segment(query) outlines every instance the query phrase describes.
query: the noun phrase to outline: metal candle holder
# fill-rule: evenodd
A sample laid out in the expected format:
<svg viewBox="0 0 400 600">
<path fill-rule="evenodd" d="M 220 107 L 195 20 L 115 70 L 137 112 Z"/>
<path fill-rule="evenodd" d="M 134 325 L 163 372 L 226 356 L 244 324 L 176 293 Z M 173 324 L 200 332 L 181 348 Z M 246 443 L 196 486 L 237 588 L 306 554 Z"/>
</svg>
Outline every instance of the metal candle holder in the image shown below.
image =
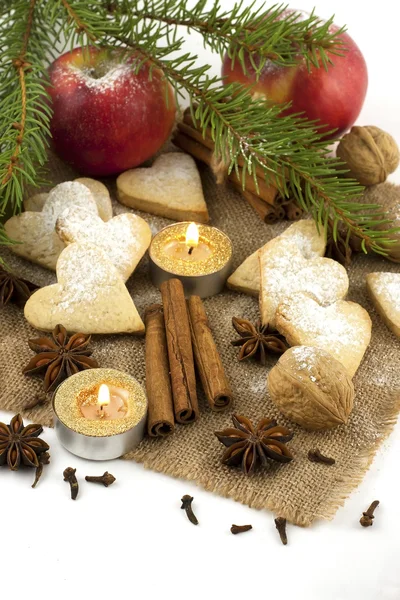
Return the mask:
<svg viewBox="0 0 400 600">
<path fill-rule="evenodd" d="M 56 434 L 61 444 L 70 452 L 83 458 L 94 460 L 108 460 L 117 458 L 130 451 L 140 443 L 144 436 L 147 416 L 147 399 L 144 391 L 136 379 L 124 373 L 114 369 L 93 369 L 80 372 L 72 376 L 62 383 L 56 390 L 53 397 L 54 422 Z M 94 385 L 103 383 L 118 386 L 129 391 L 129 399 L 127 403 L 127 415 L 120 419 L 104 420 L 89 420 L 82 416 L 77 400 L 78 394 Z"/>
<path fill-rule="evenodd" d="M 206 243 L 211 248 L 211 256 L 205 260 L 191 262 L 176 259 L 165 254 L 165 248 L 169 241 L 174 240 L 184 241 L 186 232 L 189 222 L 183 222 L 168 226 L 161 230 L 153 239 L 149 250 L 150 276 L 153 284 L 159 288 L 164 281 L 173 278 L 177 278 L 182 282 L 186 296 L 197 295 L 203 298 L 212 296 L 221 292 L 230 273 L 233 253 L 232 243 L 226 234 L 214 227 L 198 224 L 200 240 Z"/>
</svg>

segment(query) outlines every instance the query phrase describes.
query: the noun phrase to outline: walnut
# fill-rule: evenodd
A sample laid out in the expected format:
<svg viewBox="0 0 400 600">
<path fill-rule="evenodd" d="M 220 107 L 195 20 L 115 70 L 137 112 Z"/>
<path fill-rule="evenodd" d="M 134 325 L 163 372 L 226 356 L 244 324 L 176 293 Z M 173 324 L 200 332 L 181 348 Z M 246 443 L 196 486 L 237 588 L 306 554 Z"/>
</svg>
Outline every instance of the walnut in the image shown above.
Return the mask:
<svg viewBox="0 0 400 600">
<path fill-rule="evenodd" d="M 319 348 L 304 346 L 297 346 L 290 349 L 283 354 L 276 365 L 270 372 L 268 378 L 268 385 L 271 398 L 282 413 L 288 418 L 305 428 L 315 430 L 331 428 L 347 422 L 350 413 L 353 407 L 354 393 L 353 383 L 344 366 L 327 352 Z"/>
<path fill-rule="evenodd" d="M 343 136 L 336 150 L 336 154 L 346 165 L 349 170 L 348 176 L 354 177 L 363 185 L 368 186 L 378 184 L 384 182 L 389 174 L 395 171 L 399 164 L 399 149 L 393 137 L 388 133 L 375 126 L 354 126 L 349 133 Z"/>
</svg>

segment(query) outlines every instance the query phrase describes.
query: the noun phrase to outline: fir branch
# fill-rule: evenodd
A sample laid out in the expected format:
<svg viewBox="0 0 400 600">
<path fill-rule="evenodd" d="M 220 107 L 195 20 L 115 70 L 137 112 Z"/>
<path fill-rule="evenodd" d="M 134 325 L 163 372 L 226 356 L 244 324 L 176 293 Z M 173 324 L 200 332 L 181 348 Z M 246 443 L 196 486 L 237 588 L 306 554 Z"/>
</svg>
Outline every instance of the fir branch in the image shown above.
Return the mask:
<svg viewBox="0 0 400 600">
<path fill-rule="evenodd" d="M 68 15 L 71 22 L 74 23 L 76 29 L 76 33 L 80 34 L 84 33 L 91 42 L 96 43 L 97 38 L 90 30 L 88 25 L 82 20 L 77 12 L 67 0 L 61 0 L 61 2 Z"/>
<path fill-rule="evenodd" d="M 27 106 L 26 84 L 25 71 L 30 68 L 30 64 L 26 59 L 29 38 L 31 31 L 36 0 L 30 0 L 27 21 L 20 52 L 13 60 L 12 63 L 17 72 L 19 81 L 21 102 L 21 113 L 19 122 L 14 122 L 12 125 L 16 131 L 15 142 L 15 147 L 12 153 L 6 168 L 6 172 L 2 178 L 1 185 L 4 186 L 9 182 L 18 166 L 18 160 L 25 133 Z"/>
<path fill-rule="evenodd" d="M 72 46 L 77 44 L 117 48 L 138 58 L 135 68 L 138 72 L 144 62 L 161 69 L 178 94 L 185 90 L 190 96 L 192 115 L 205 131 L 210 126 L 215 144 L 216 154 L 228 160 L 229 168 L 238 170 L 238 158 L 244 158 L 243 181 L 249 176 L 256 178 L 256 168 L 261 167 L 270 181 L 278 186 L 284 196 L 293 195 L 299 204 L 311 213 L 321 227 L 332 226 L 334 236 L 339 222 L 343 221 L 349 233 L 354 233 L 363 240 L 363 246 L 381 252 L 391 230 L 375 232 L 374 227 L 386 222 L 373 205 L 359 205 L 354 199 L 362 191 L 355 181 L 338 177 L 342 166 L 336 159 L 328 158 L 327 149 L 313 123 L 298 116 L 280 116 L 282 107 L 266 107 L 262 100 L 254 101 L 248 90 L 236 85 L 222 86 L 219 78 L 209 76 L 210 65 L 196 67 L 197 56 L 182 52 L 184 41 L 177 33 L 180 25 L 201 32 L 206 46 L 222 54 L 227 50 L 232 60 L 239 60 L 244 69 L 247 53 L 254 68 L 260 70 L 267 59 L 287 65 L 302 56 L 307 63 L 327 67 L 331 54 L 340 52 L 337 36 L 328 31 L 331 20 L 324 24 L 312 14 L 310 18 L 302 21 L 295 15 L 282 15 L 283 5 L 265 9 L 243 8 L 243 2 L 236 3 L 230 12 L 221 12 L 218 0 L 208 12 L 204 0 L 198 0 L 194 8 L 187 8 L 187 0 L 88 0 L 53 0 L 45 2 L 29 0 L 34 9 L 30 27 L 26 12 L 27 0 L 14 0 L 7 14 L 11 27 L 6 28 L 7 19 L 0 20 L 0 40 L 5 51 L 0 59 L 0 112 L 4 117 L 0 130 L 3 152 L 0 157 L 0 180 L 7 174 L 3 164 L 9 164 L 15 147 L 15 123 L 21 124 L 22 115 L 21 86 L 11 60 L 19 57 L 25 40 L 21 27 L 31 32 L 26 38 L 26 59 L 32 66 L 24 70 L 27 97 L 24 137 L 18 157 L 19 162 L 7 184 L 3 187 L 3 207 L 10 201 L 17 209 L 22 200 L 23 183 L 37 179 L 35 161 L 41 163 L 45 154 L 45 143 L 51 112 L 46 102 L 43 84 L 45 54 L 53 52 L 51 36 L 53 29 L 57 41 L 61 30 Z M 5 236 L 0 230 L 0 244 Z"/>
<path fill-rule="evenodd" d="M 223 56 L 227 51 L 233 62 L 239 60 L 244 72 L 248 71 L 247 56 L 259 75 L 267 60 L 283 66 L 296 65 L 301 58 L 306 62 L 308 69 L 312 65 L 318 67 L 322 64 L 326 68 L 332 61 L 331 55 L 341 55 L 345 50 L 339 35 L 345 31 L 345 27 L 333 32 L 329 31 L 334 20 L 322 21 L 312 12 L 309 17 L 296 11 L 288 12 L 288 6 L 282 4 L 256 10 L 254 1 L 250 6 L 244 6 L 241 0 L 228 11 L 222 11 L 219 0 L 216 0 L 211 8 L 206 8 L 207 0 L 199 0 L 194 7 L 188 8 L 186 0 L 142 0 L 139 7 L 137 0 L 122 0 L 120 9 L 122 14 L 126 15 L 131 30 L 144 21 L 164 23 L 169 26 L 169 35 L 176 36 L 176 27 L 182 26 L 202 34 L 205 46 Z"/>
<path fill-rule="evenodd" d="M 329 219 L 334 223 L 334 237 L 339 220 L 343 223 L 346 229 L 361 239 L 363 250 L 369 248 L 379 253 L 384 253 L 384 244 L 388 242 L 392 229 L 376 232 L 373 228 L 388 222 L 383 215 L 376 215 L 376 205 L 360 205 L 354 201 L 362 194 L 362 188 L 355 180 L 337 177 L 346 170 L 340 161 L 328 156 L 329 150 L 313 123 L 297 115 L 281 116 L 286 107 L 271 106 L 267 108 L 261 99 L 254 101 L 246 88 L 236 84 L 221 87 L 219 78 L 208 76 L 209 66 L 193 67 L 197 57 L 188 55 L 169 60 L 168 55 L 174 48 L 160 48 L 155 45 L 150 48 L 142 43 L 140 38 L 129 39 L 118 36 L 117 41 L 137 52 L 163 71 L 167 79 L 178 91 L 182 88 L 189 92 L 193 117 L 202 127 L 204 137 L 209 126 L 215 143 L 216 155 L 229 160 L 229 172 L 234 168 L 239 175 L 238 162 L 239 155 L 245 159 L 243 171 L 243 189 L 246 176 L 253 176 L 257 186 L 256 167 L 264 169 L 266 180 L 275 185 L 285 197 L 294 196 L 301 207 L 311 214 L 319 225 L 327 230 Z"/>
<path fill-rule="evenodd" d="M 2 151 L 0 155 L 0 215 L 9 205 L 15 213 L 21 208 L 25 183 L 36 185 L 40 184 L 38 169 L 46 160 L 47 137 L 49 133 L 49 122 L 51 111 L 47 103 L 47 94 L 44 87 L 46 70 L 45 63 L 45 56 L 50 46 L 50 39 L 41 22 L 41 3 L 36 0 L 25 1 L 17 0 L 11 6 L 3 7 L 0 20 L 0 43 L 3 50 L 0 59 L 0 113 L 2 117 L 0 124 L 0 135 Z"/>
</svg>

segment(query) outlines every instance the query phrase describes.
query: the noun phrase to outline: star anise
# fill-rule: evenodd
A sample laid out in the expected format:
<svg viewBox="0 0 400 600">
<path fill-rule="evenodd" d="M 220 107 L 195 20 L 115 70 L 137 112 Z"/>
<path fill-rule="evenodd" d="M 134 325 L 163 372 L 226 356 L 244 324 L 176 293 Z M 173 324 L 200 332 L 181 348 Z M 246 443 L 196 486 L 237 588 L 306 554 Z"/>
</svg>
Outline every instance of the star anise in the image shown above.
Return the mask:
<svg viewBox="0 0 400 600">
<path fill-rule="evenodd" d="M 254 357 L 261 361 L 262 366 L 266 364 L 266 356 L 268 352 L 278 354 L 282 354 L 289 348 L 284 341 L 284 337 L 276 332 L 271 332 L 268 325 L 263 326 L 259 320 L 255 326 L 248 320 L 232 317 L 232 324 L 235 329 L 241 338 L 231 342 L 233 346 L 241 346 L 237 360 L 241 361 L 251 357 Z"/>
<path fill-rule="evenodd" d="M 37 424 L 32 424 L 25 427 L 21 415 L 17 414 L 12 419 L 9 425 L 0 422 L 0 465 L 7 465 L 12 470 L 18 470 L 21 465 L 38 468 L 40 464 L 40 455 L 50 450 L 48 444 L 38 437 L 43 431 L 42 426 Z"/>
<path fill-rule="evenodd" d="M 14 302 L 22 307 L 31 295 L 39 286 L 27 280 L 20 278 L 10 271 L 7 270 L 0 266 L 0 309 L 10 302 Z"/>
<path fill-rule="evenodd" d="M 76 373 L 83 370 L 98 367 L 98 363 L 95 359 L 91 358 L 92 350 L 88 348 L 92 336 L 78 333 L 68 337 L 66 329 L 61 325 L 57 325 L 52 333 L 53 339 L 44 337 L 28 340 L 28 344 L 33 351 L 37 353 L 23 370 L 23 374 L 34 375 L 44 373 L 44 391 L 47 392 L 53 391 L 59 384 L 67 378 Z"/>
<path fill-rule="evenodd" d="M 293 438 L 293 434 L 286 427 L 278 426 L 275 420 L 265 418 L 261 419 L 255 428 L 249 420 L 244 416 L 232 415 L 233 427 L 214 433 L 217 437 L 227 448 L 224 453 L 222 459 L 223 463 L 230 466 L 236 466 L 241 465 L 243 472 L 247 475 L 253 472 L 258 463 L 265 467 L 268 458 L 279 462 L 285 463 L 289 462 L 293 459 L 293 455 L 286 446 L 285 443 Z"/>
</svg>

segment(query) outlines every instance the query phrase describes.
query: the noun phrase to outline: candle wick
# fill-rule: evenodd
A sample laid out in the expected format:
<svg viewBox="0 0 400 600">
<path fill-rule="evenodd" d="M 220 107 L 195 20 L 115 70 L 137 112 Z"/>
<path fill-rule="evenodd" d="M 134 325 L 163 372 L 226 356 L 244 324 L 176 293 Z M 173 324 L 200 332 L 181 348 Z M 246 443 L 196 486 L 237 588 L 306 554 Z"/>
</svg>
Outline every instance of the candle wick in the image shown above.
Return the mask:
<svg viewBox="0 0 400 600">
<path fill-rule="evenodd" d="M 104 409 L 104 407 L 101 403 L 99 410 L 98 415 L 100 419 L 102 419 L 106 417 L 107 415 Z"/>
<path fill-rule="evenodd" d="M 189 255 L 191 255 L 194 249 L 194 246 L 190 247 L 190 248 L 188 252 Z"/>
</svg>

